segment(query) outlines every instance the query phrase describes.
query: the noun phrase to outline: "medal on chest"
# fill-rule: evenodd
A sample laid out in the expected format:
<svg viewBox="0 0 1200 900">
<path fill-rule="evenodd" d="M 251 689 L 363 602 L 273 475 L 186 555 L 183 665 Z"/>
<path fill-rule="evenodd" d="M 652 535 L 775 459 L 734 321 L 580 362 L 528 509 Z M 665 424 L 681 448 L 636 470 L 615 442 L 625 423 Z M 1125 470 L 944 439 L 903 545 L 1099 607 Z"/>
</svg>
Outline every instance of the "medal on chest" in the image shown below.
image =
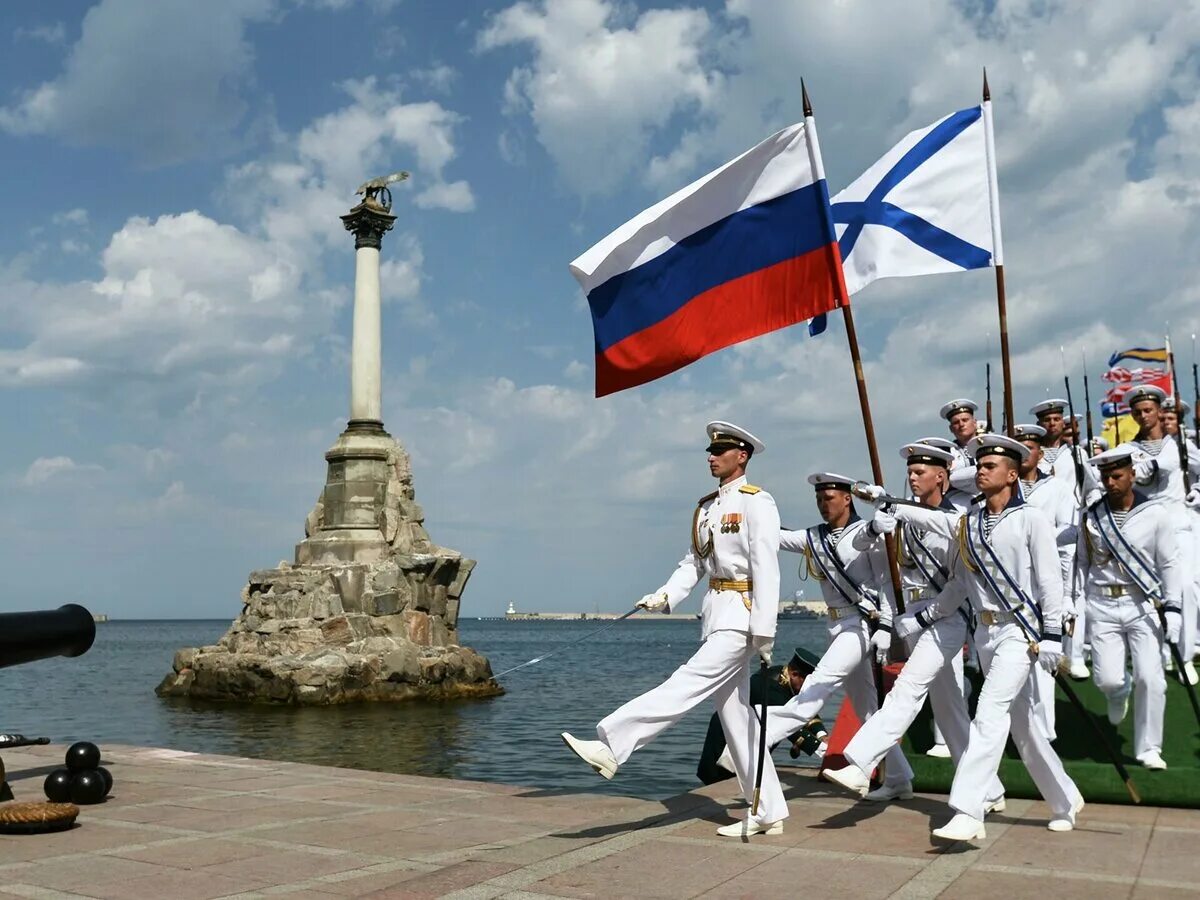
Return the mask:
<svg viewBox="0 0 1200 900">
<path fill-rule="evenodd" d="M 723 533 L 739 533 L 743 519 L 743 514 L 739 513 L 728 513 L 722 515 L 720 523 L 720 531 Z"/>
</svg>

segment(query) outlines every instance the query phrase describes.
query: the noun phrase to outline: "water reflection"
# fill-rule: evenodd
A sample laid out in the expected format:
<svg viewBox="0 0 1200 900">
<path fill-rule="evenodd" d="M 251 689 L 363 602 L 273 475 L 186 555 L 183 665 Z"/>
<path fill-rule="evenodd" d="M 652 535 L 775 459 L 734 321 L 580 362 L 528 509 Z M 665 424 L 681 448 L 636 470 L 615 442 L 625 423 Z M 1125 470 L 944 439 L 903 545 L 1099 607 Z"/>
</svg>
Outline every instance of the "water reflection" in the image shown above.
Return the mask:
<svg viewBox="0 0 1200 900">
<path fill-rule="evenodd" d="M 112 622 L 99 626 L 95 646 L 83 657 L 42 661 L 0 672 L 0 731 L 47 735 L 59 743 L 77 740 L 144 745 L 382 771 L 485 780 L 555 789 L 589 790 L 660 798 L 696 787 L 695 766 L 711 710 L 703 706 L 629 762 L 613 783 L 599 779 L 565 750 L 557 735 L 563 729 L 584 732 L 619 704 L 660 682 L 693 651 L 699 640 L 698 622 L 627 622 L 505 679 L 506 695 L 478 702 L 375 704 L 314 708 L 235 706 L 155 697 L 153 689 L 168 670 L 176 648 L 213 643 L 227 628 L 227 621 L 199 622 Z M 588 634 L 598 626 L 593 622 L 488 622 L 462 620 L 463 641 L 488 656 L 497 672 Z M 820 622 L 781 622 L 777 647 L 824 647 L 825 635 Z"/>
</svg>

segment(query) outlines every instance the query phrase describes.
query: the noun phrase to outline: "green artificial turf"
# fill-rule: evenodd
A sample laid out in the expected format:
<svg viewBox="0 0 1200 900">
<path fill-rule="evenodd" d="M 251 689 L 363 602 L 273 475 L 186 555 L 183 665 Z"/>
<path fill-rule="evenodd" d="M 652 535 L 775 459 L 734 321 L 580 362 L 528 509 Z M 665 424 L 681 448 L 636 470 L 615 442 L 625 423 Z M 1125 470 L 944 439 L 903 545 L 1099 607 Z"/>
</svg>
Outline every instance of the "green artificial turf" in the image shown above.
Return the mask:
<svg viewBox="0 0 1200 900">
<path fill-rule="evenodd" d="M 1184 687 L 1177 679 L 1168 675 L 1168 691 L 1164 725 L 1164 745 L 1162 755 L 1169 769 L 1157 772 L 1144 769 L 1133 756 L 1133 700 L 1128 714 L 1120 726 L 1113 726 L 1107 719 L 1105 698 L 1091 681 L 1067 680 L 1125 766 L 1144 804 L 1162 806 L 1200 808 L 1200 728 Z M 1106 803 L 1133 803 L 1097 735 L 1059 688 L 1056 692 L 1056 748 L 1068 772 L 1088 801 Z M 931 714 L 927 703 L 902 744 L 915 773 L 914 787 L 921 792 L 948 793 L 953 775 L 952 761 L 923 755 L 932 744 Z M 1009 797 L 1035 798 L 1039 796 L 1010 739 L 999 773 Z M 980 679 L 977 672 L 967 669 L 973 682 L 972 699 L 978 695 Z M 975 704 L 970 702 L 972 716 Z"/>
</svg>

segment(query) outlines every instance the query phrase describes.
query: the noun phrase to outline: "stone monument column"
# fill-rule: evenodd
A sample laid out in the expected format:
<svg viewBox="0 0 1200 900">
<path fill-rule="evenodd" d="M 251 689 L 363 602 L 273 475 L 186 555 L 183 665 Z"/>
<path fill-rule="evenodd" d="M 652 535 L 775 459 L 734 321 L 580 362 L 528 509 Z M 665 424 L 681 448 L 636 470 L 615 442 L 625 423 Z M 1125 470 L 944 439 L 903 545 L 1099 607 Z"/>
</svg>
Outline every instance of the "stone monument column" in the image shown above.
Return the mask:
<svg viewBox="0 0 1200 900">
<path fill-rule="evenodd" d="M 351 409 L 347 427 L 326 455 L 328 474 L 322 497 L 322 521 L 319 529 L 296 546 L 296 563 L 302 565 L 376 562 L 383 558 L 389 546 L 382 529 L 387 487 L 391 471 L 387 461 L 396 444 L 383 428 L 381 405 L 382 388 L 380 253 L 383 235 L 393 227 L 396 217 L 369 191 L 364 200 L 341 218 L 347 230 L 355 236 L 356 266 L 351 358 Z"/>
</svg>

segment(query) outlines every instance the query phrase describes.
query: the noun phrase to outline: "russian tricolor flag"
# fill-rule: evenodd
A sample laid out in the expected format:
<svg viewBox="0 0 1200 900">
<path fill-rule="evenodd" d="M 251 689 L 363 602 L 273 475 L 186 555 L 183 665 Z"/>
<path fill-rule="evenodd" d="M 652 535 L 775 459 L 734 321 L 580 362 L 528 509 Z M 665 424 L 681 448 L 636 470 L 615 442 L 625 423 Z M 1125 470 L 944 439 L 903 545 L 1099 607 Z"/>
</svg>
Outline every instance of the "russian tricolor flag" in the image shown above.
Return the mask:
<svg viewBox="0 0 1200 900">
<path fill-rule="evenodd" d="M 714 351 L 833 310 L 845 294 L 828 194 L 812 119 L 787 128 L 630 220 L 575 260 L 570 267 L 587 296 L 593 318 L 596 354 L 596 393 L 598 397 L 647 382 L 677 370 Z"/>
</svg>

